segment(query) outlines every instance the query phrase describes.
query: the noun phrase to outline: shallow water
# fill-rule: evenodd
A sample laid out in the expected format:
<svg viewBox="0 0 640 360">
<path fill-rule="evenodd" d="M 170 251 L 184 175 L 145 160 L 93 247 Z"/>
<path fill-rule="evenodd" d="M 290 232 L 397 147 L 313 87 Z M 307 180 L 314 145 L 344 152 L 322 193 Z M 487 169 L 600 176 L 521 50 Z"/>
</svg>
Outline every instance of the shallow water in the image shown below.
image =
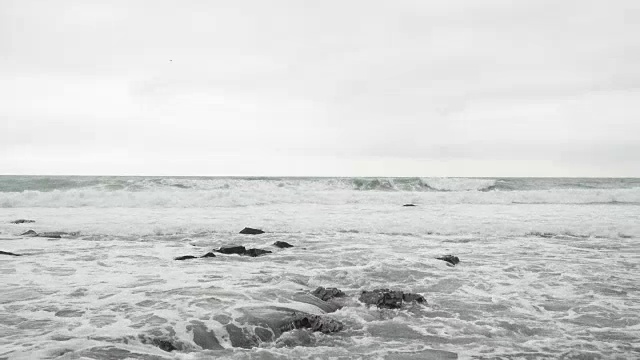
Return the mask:
<svg viewBox="0 0 640 360">
<path fill-rule="evenodd" d="M 441 192 L 338 190 L 298 188 L 280 202 L 244 201 L 243 205 L 176 207 L 162 205 L 134 207 L 135 201 L 119 206 L 68 206 L 74 190 L 59 191 L 58 200 L 67 206 L 56 207 L 54 203 L 0 208 L 0 250 L 24 254 L 20 257 L 0 256 L 0 273 L 3 290 L 0 294 L 0 358 L 101 359 L 147 358 L 168 359 L 241 358 L 377 358 L 381 359 L 500 358 L 640 358 L 640 285 L 637 274 L 640 261 L 640 207 L 620 199 L 611 203 L 580 202 L 582 198 L 570 199 L 574 189 L 508 192 L 464 190 Z M 247 340 L 246 347 L 232 346 L 229 323 L 254 335 L 255 331 L 246 314 L 280 307 L 319 314 L 324 312 L 304 298 L 317 286 L 338 287 L 347 294 L 341 310 L 325 315 L 346 325 L 341 332 L 326 334 L 297 330 L 268 341 Z M 362 290 L 389 288 L 425 295 L 427 305 L 409 304 L 400 310 L 381 310 L 364 306 L 357 298 Z M 274 253 L 255 258 L 227 255 L 182 261 L 172 260 L 179 255 L 201 255 L 228 243 L 268 249 Z M 206 350 L 194 341 L 194 326 L 212 330 L 219 345 Z M 44 231 L 80 231 L 80 235 L 55 239 L 20 237 L 27 230 Z M 560 202 L 503 203 L 504 197 L 567 199 Z M 183 348 L 169 353 L 152 343 L 153 338 L 169 339 Z M 462 261 L 455 268 L 433 258 L 445 254 L 456 254 Z M 600 193 L 582 196 L 603 197 L 637 189 L 586 190 Z M 255 236 L 237 234 L 245 226 L 263 228 L 267 233 Z M 287 241 L 295 247 L 281 250 L 271 245 L 276 241 Z M 9 191 L 13 199 L 42 196 Z M 35 219 L 33 224 L 8 224 L 18 218 Z M 231 185 L 228 196 L 240 198 Z M 418 203 L 418 207 L 401 207 L 406 202 Z M 123 195 L 105 191 L 104 198 Z M 259 194 L 252 198 L 270 198 L 275 195 Z M 484 202 L 458 201 L 482 198 Z M 131 194 L 150 198 L 155 194 Z"/>
</svg>

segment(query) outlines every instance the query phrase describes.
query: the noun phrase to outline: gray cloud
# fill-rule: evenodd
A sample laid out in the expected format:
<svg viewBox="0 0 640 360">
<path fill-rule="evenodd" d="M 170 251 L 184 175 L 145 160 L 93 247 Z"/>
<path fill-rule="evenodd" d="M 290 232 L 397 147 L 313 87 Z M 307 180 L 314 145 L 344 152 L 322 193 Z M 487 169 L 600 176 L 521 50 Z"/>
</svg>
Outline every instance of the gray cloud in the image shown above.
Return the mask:
<svg viewBox="0 0 640 360">
<path fill-rule="evenodd" d="M 407 164 L 423 159 L 451 162 L 452 173 L 461 174 L 472 160 L 501 173 L 506 160 L 512 161 L 581 163 L 574 175 L 601 173 L 602 163 L 621 164 L 606 169 L 613 175 L 639 175 L 628 162 L 639 160 L 632 153 L 639 126 L 640 44 L 640 7 L 636 1 L 589 2 L 579 1 L 393 1 L 310 2 L 304 1 L 250 1 L 230 2 L 186 1 L 60 1 L 13 0 L 0 2 L 0 96 L 7 100 L 0 104 L 0 148 L 5 156 L 4 168 L 39 172 L 37 159 L 55 156 L 72 168 L 78 153 L 103 157 L 120 152 L 151 160 L 140 171 L 154 174 L 162 157 L 212 157 L 238 154 L 237 162 L 251 164 L 257 153 L 282 175 L 290 169 L 287 157 L 306 156 L 325 162 L 325 171 L 343 171 L 360 163 L 391 176 L 387 159 L 406 159 Z M 107 162 L 95 171 L 118 173 L 118 166 Z M 541 167 L 532 174 L 552 175 L 556 168 Z M 331 167 L 338 156 L 345 165 Z"/>
</svg>

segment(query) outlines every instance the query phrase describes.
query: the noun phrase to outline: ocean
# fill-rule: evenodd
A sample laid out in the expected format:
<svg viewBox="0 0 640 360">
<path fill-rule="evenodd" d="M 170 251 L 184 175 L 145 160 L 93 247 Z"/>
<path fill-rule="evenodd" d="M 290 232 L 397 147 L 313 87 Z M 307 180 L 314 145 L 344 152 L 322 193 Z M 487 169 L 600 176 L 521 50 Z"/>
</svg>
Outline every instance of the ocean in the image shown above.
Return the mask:
<svg viewBox="0 0 640 360">
<path fill-rule="evenodd" d="M 0 359 L 457 359 L 628 359 L 640 357 L 640 179 L 546 178 L 284 178 L 0 176 L 0 250 L 22 256 L 0 255 Z M 404 301 L 399 308 L 380 308 L 359 301 L 362 291 L 387 289 L 422 295 L 427 302 Z M 283 328 L 301 314 L 341 324 L 339 331 Z M 230 244 L 272 251 L 257 257 L 215 253 L 215 257 L 200 256 Z M 317 287 L 338 288 L 345 295 L 323 302 L 311 294 Z M 35 233 L 65 232 L 58 237 L 20 235 L 32 229 Z M 456 266 L 435 258 L 450 254 L 460 258 Z M 263 229 L 263 235 L 239 234 L 244 227 Z M 275 241 L 287 242 L 294 247 L 277 248 Z M 196 258 L 179 261 L 173 258 L 190 255 Z M 14 224 L 19 218 L 36 222 Z"/>
</svg>

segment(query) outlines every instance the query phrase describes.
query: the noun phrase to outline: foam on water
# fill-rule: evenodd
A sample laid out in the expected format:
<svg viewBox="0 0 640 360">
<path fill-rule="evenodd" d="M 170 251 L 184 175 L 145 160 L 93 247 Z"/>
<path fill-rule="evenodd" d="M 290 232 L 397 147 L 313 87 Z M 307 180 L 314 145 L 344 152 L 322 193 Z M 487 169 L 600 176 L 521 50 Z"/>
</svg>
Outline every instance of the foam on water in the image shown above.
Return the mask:
<svg viewBox="0 0 640 360">
<path fill-rule="evenodd" d="M 0 256 L 3 290 L 0 294 L 0 356 L 13 359 L 140 358 L 154 359 L 255 358 L 369 358 L 378 359 L 475 358 L 634 358 L 640 354 L 640 296 L 637 275 L 640 258 L 640 213 L 633 203 L 638 190 L 632 186 L 585 188 L 555 185 L 549 189 L 481 191 L 488 186 L 499 186 L 500 180 L 419 180 L 441 190 L 397 190 L 403 180 L 393 179 L 394 189 L 362 190 L 353 185 L 357 179 L 293 179 L 239 180 L 165 179 L 133 179 L 136 188 L 98 189 L 105 182 L 88 179 L 78 188 L 4 191 L 3 202 L 14 196 L 12 206 L 0 208 L 0 250 L 20 253 L 21 257 Z M 346 329 L 333 335 L 294 330 L 273 341 L 256 341 L 253 348 L 232 347 L 229 323 L 252 335 L 257 333 L 249 315 L 281 308 L 320 314 L 324 311 L 304 298 L 318 286 L 338 287 L 348 294 L 342 309 L 326 315 L 343 323 Z M 389 288 L 425 295 L 428 305 L 410 305 L 400 310 L 382 310 L 366 307 L 356 299 L 362 290 Z M 228 243 L 272 250 L 272 254 L 256 258 L 231 255 L 174 262 L 175 255 L 200 255 Z M 20 237 L 25 230 L 79 232 L 79 235 L 54 239 Z M 219 346 L 207 350 L 193 334 L 200 325 L 214 334 Z M 463 261 L 453 268 L 434 258 L 444 254 L 456 254 Z M 181 348 L 169 354 L 152 341 L 161 337 Z M 261 227 L 268 233 L 256 236 L 237 234 L 244 226 Z M 271 245 L 276 241 L 287 241 L 295 247 L 281 250 Z M 17 218 L 35 219 L 32 224 L 9 224 Z M 401 207 L 406 202 L 418 203 L 418 207 Z"/>
</svg>

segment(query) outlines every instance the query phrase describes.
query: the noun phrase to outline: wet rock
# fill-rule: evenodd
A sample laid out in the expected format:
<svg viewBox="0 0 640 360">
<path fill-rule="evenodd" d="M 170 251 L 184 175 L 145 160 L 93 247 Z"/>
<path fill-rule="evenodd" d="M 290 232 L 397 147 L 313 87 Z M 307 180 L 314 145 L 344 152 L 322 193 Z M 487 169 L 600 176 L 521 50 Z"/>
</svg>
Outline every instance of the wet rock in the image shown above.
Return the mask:
<svg viewBox="0 0 640 360">
<path fill-rule="evenodd" d="M 255 257 L 263 255 L 270 253 L 272 253 L 271 251 L 259 249 L 252 248 L 245 251 L 244 255 L 252 257 Z"/>
<path fill-rule="evenodd" d="M 222 247 L 217 250 L 216 251 L 223 254 L 234 254 L 243 255 L 246 251 L 245 247 L 243 246 L 225 246 L 227 247 Z"/>
<path fill-rule="evenodd" d="M 233 324 L 229 324 L 224 327 L 229 335 L 229 339 L 233 347 L 250 348 L 255 347 L 259 345 L 259 339 L 257 336 L 253 335 L 239 327 Z"/>
<path fill-rule="evenodd" d="M 403 302 L 409 302 L 426 303 L 426 299 L 421 295 L 412 293 L 403 293 Z"/>
<path fill-rule="evenodd" d="M 332 299 L 336 297 L 341 297 L 345 296 L 345 293 L 340 290 L 336 288 L 329 288 L 319 287 L 315 290 L 311 293 L 311 294 L 324 301 L 327 301 Z"/>
<path fill-rule="evenodd" d="M 413 207 L 417 206 L 417 205 L 410 203 L 408 204 L 404 204 L 403 207 Z"/>
<path fill-rule="evenodd" d="M 15 224 L 32 223 L 35 223 L 35 220 L 22 219 L 18 219 L 18 220 L 11 221 L 10 223 Z"/>
<path fill-rule="evenodd" d="M 209 350 L 219 350 L 223 349 L 215 335 L 215 333 L 207 328 L 203 322 L 197 321 L 191 321 L 192 325 L 187 325 L 186 330 L 193 332 L 193 340 L 195 344 L 199 345 L 202 349 Z"/>
<path fill-rule="evenodd" d="M 19 254 L 11 253 L 11 252 L 0 251 L 0 255 L 18 256 L 22 256 Z"/>
<path fill-rule="evenodd" d="M 34 230 L 29 230 L 21 234 L 21 236 L 35 237 L 38 236 L 38 232 L 37 234 Z"/>
<path fill-rule="evenodd" d="M 243 246 L 226 246 L 214 251 L 225 254 L 234 254 L 246 256 L 255 257 L 263 255 L 271 252 L 271 251 L 259 249 L 247 249 Z"/>
<path fill-rule="evenodd" d="M 460 262 L 459 258 L 457 256 L 449 255 L 444 255 L 446 256 L 438 257 L 436 259 L 445 261 L 446 262 L 454 266 Z"/>
<path fill-rule="evenodd" d="M 162 351 L 170 352 L 178 349 L 170 342 L 170 341 L 162 339 L 154 339 L 152 343 L 161 349 Z"/>
<path fill-rule="evenodd" d="M 216 256 L 213 252 L 209 252 L 204 255 L 200 257 L 202 258 L 205 258 L 216 257 Z"/>
<path fill-rule="evenodd" d="M 184 255 L 186 256 L 180 256 L 173 259 L 176 260 L 181 260 L 196 259 L 196 257 L 194 256 L 188 255 Z"/>
<path fill-rule="evenodd" d="M 252 235 L 263 234 L 264 232 L 263 230 L 246 227 L 244 229 L 240 231 L 240 234 L 248 234 Z"/>
<path fill-rule="evenodd" d="M 279 248 L 289 248 L 294 246 L 286 242 L 280 241 L 276 241 L 273 245 Z"/>
<path fill-rule="evenodd" d="M 418 294 L 406 293 L 406 294 L 401 291 L 394 291 L 387 289 L 378 289 L 371 291 L 363 291 L 358 299 L 362 302 L 368 305 L 375 305 L 379 308 L 397 309 L 402 307 L 403 302 L 411 302 L 426 303 L 426 300 L 422 296 Z"/>
<path fill-rule="evenodd" d="M 181 351 L 187 349 L 186 345 L 172 338 L 176 334 L 172 335 L 164 334 L 166 335 L 141 334 L 137 336 L 143 344 L 150 344 L 155 346 L 166 352 L 171 352 L 177 350 Z"/>
<path fill-rule="evenodd" d="M 268 329 L 261 327 L 255 327 L 254 331 L 256 335 L 260 340 L 264 342 L 271 341 L 273 340 L 274 336 L 273 332 Z"/>
<path fill-rule="evenodd" d="M 280 330 L 284 332 L 296 329 L 309 329 L 312 331 L 318 331 L 324 333 L 330 333 L 342 330 L 344 326 L 341 322 L 322 316 L 303 313 L 294 313 L 292 319 L 287 323 L 281 326 Z"/>
</svg>

